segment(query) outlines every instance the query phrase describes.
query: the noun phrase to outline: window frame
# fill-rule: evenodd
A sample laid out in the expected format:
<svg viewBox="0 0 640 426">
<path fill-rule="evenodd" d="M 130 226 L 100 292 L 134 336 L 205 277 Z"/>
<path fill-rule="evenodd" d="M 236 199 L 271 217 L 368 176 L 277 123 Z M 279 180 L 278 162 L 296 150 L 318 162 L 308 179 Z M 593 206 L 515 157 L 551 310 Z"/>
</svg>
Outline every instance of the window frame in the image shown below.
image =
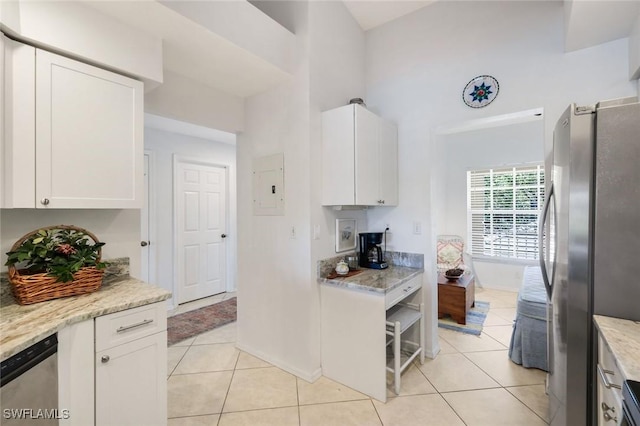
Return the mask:
<svg viewBox="0 0 640 426">
<path fill-rule="evenodd" d="M 538 240 L 537 236 L 540 217 L 544 203 L 546 176 L 543 162 L 535 162 L 467 169 L 467 232 L 468 250 L 473 258 L 491 262 L 522 264 L 534 264 L 538 262 Z M 507 243 L 509 254 L 505 255 L 505 249 L 499 250 L 492 242 L 487 249 L 485 237 L 498 235 L 494 232 L 495 221 L 493 216 L 497 214 L 511 217 L 511 233 L 512 243 Z M 536 189 L 537 209 L 517 209 L 517 197 L 518 189 Z M 534 238 L 523 236 L 526 234 L 518 234 L 518 226 L 523 225 L 518 223 L 517 215 L 535 215 L 536 231 Z M 491 233 L 487 234 L 483 225 L 482 237 L 482 243 L 474 242 L 474 215 L 491 215 L 490 225 Z M 512 195 L 512 205 L 507 209 L 495 207 L 494 191 L 510 191 Z M 490 191 L 490 208 L 472 208 L 472 193 Z M 534 168 L 537 175 L 536 184 L 517 184 L 517 173 L 531 172 Z M 496 174 L 511 176 L 511 185 L 494 186 L 494 178 Z M 483 175 L 488 175 L 490 181 L 482 186 L 471 186 L 474 173 L 476 178 L 484 179 Z M 482 194 L 480 198 L 475 198 L 476 203 L 479 199 L 484 202 L 486 195 Z M 525 248 L 533 242 L 533 247 L 529 251 Z M 482 252 L 478 252 L 480 243 Z"/>
</svg>

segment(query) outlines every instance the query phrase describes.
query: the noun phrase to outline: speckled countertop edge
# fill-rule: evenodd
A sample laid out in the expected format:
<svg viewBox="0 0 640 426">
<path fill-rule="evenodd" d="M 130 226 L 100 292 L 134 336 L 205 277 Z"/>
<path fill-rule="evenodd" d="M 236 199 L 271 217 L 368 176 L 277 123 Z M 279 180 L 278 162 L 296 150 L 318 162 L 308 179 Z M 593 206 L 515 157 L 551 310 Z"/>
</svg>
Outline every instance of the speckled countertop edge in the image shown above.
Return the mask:
<svg viewBox="0 0 640 426">
<path fill-rule="evenodd" d="M 640 359 L 638 355 L 640 352 L 640 322 L 598 315 L 594 315 L 594 321 L 597 327 L 615 358 L 618 366 L 625 379 L 630 380 L 640 381 Z"/>
<path fill-rule="evenodd" d="M 382 294 L 386 294 L 404 283 L 424 272 L 424 270 L 419 268 L 412 268 L 401 266 L 396 266 L 390 265 L 389 268 L 383 270 L 369 269 L 365 269 L 359 274 L 349 277 L 343 277 L 332 279 L 322 278 L 318 278 L 318 282 L 325 285 L 330 285 L 350 289 L 370 292 Z"/>
<path fill-rule="evenodd" d="M 47 301 L 30 305 L 19 305 L 14 299 L 5 282 L 0 293 L 0 360 L 4 360 L 44 338 L 56 332 L 69 325 L 99 316 L 165 300 L 171 297 L 171 292 L 126 275 L 112 275 L 105 278 L 104 282 L 99 290 L 92 293 Z"/>
</svg>

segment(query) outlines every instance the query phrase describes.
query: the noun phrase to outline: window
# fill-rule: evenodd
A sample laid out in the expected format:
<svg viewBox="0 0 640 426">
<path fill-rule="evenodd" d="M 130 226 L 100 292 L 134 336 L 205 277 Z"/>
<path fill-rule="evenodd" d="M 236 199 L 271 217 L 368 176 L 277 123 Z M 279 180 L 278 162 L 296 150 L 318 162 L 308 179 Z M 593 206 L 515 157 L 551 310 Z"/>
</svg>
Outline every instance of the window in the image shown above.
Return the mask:
<svg viewBox="0 0 640 426">
<path fill-rule="evenodd" d="M 472 255 L 534 260 L 538 258 L 538 220 L 544 201 L 544 169 L 542 165 L 523 166 L 494 169 L 474 170 L 467 172 L 467 197 L 469 238 Z"/>
</svg>

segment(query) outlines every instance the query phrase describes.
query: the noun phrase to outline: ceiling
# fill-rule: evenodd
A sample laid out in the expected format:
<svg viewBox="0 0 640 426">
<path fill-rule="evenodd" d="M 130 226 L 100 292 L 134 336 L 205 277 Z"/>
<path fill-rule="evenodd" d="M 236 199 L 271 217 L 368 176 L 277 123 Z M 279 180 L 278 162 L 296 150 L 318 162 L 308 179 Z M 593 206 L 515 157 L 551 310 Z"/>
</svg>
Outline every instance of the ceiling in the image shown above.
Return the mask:
<svg viewBox="0 0 640 426">
<path fill-rule="evenodd" d="M 366 31 L 408 14 L 435 2 L 436 0 L 371 0 L 367 1 L 357 0 L 342 0 L 347 8 L 359 24 L 362 29 Z"/>
<path fill-rule="evenodd" d="M 272 63 L 261 58 L 170 8 L 159 1 L 114 1 L 84 0 L 87 4 L 132 26 L 162 39 L 165 70 L 181 75 L 198 83 L 241 97 L 247 97 L 264 91 L 286 80 L 291 75 Z M 565 16 L 566 50 L 570 51 L 592 46 L 628 36 L 640 12 L 640 0 L 564 0 Z M 456 1 L 452 0 L 342 0 L 364 31 L 377 27 L 440 1 Z"/>
</svg>

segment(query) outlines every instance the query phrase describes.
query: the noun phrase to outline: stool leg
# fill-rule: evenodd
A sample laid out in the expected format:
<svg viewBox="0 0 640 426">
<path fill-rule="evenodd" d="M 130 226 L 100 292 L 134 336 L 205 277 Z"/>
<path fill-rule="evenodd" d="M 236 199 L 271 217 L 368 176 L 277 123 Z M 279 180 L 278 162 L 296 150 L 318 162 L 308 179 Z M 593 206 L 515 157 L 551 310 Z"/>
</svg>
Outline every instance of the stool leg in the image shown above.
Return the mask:
<svg viewBox="0 0 640 426">
<path fill-rule="evenodd" d="M 421 316 L 420 321 L 420 327 L 419 325 L 420 330 L 420 334 L 419 339 L 421 352 L 420 355 L 420 363 L 424 365 L 425 351 L 425 339 L 424 335 L 425 331 L 425 324 L 424 303 L 422 303 L 418 306 L 420 306 L 420 312 Z"/>
<path fill-rule="evenodd" d="M 400 322 L 395 322 L 394 329 L 394 382 L 395 392 L 398 396 L 400 392 L 401 380 L 401 357 L 400 353 L 401 349 L 401 326 Z"/>
</svg>

